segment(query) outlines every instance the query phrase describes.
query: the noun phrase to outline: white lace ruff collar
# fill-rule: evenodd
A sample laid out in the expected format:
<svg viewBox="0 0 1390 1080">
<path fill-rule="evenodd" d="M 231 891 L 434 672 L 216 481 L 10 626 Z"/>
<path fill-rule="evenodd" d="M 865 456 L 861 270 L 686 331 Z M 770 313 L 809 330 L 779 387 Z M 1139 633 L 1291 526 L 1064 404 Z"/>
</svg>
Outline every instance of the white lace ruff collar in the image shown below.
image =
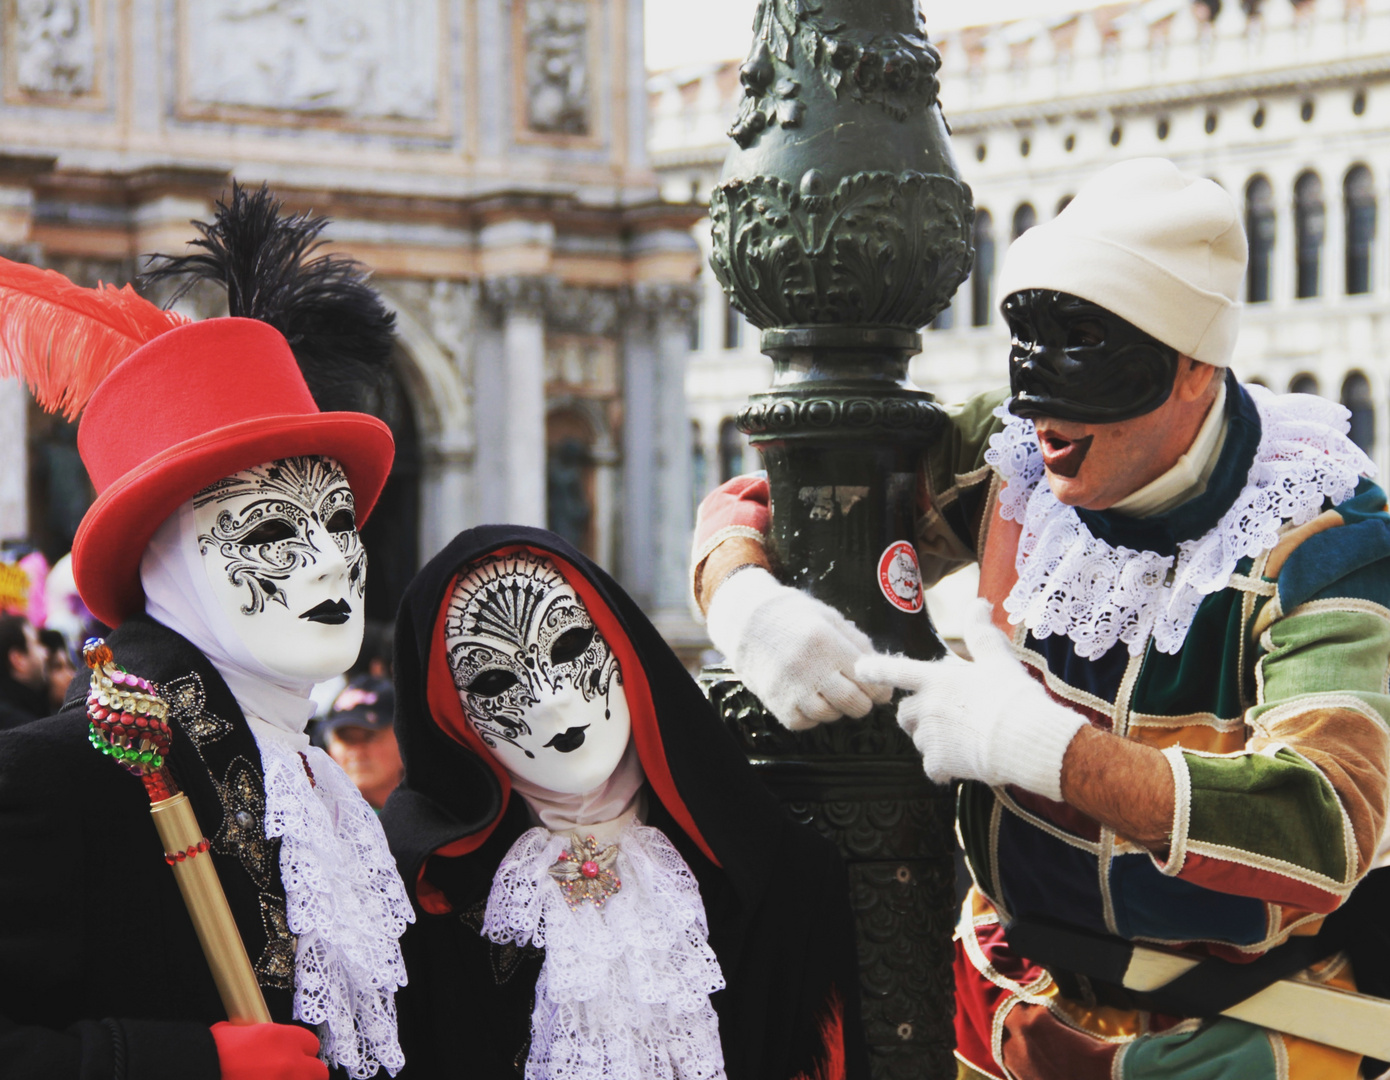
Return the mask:
<svg viewBox="0 0 1390 1080">
<path fill-rule="evenodd" d="M 1121 640 L 1136 657 L 1152 637 L 1157 650 L 1174 655 L 1181 647 L 1203 598 L 1226 587 L 1239 560 L 1275 546 L 1283 523 L 1303 524 L 1321 512 L 1325 499 L 1337 504 L 1352 496 L 1360 475 L 1374 475 L 1374 464 L 1347 436 L 1349 412 L 1336 403 L 1308 395 L 1275 395 L 1259 385 L 1246 386 L 1259 414 L 1262 435 L 1244 487 L 1218 523 L 1202 537 L 1179 544 L 1176 557 L 1110 545 L 1092 535 L 1074 509 L 1059 502 L 1043 479 L 1044 469 L 1032 422 L 1012 416 L 1004 405 L 995 414 L 1006 419 L 1004 430 L 992 436 L 984 459 L 999 473 L 1004 485 L 999 496 L 999 515 L 1023 525 L 1015 562 L 1018 579 L 1003 604 L 1011 623 L 1025 625 L 1038 639 L 1061 633 L 1070 639 L 1081 659 L 1097 659 Z"/>
<path fill-rule="evenodd" d="M 583 1077 L 587 1080 L 721 1080 L 725 1077 L 718 1022 L 708 995 L 726 985 L 717 959 L 708 942 L 707 917 L 694 875 L 662 831 L 633 822 L 616 837 L 617 854 L 610 867 L 620 885 L 600 906 L 583 899 L 572 906 L 550 870 L 575 838 L 540 828 L 529 829 L 514 843 L 495 873 L 482 932 L 493 942 L 543 947 L 546 953 L 536 986 L 526 1080 Z"/>
<path fill-rule="evenodd" d="M 265 732 L 264 725 L 254 728 L 265 776 L 267 837 L 280 837 L 280 873 L 286 896 L 289 929 L 297 936 L 294 1017 L 318 1028 L 322 1058 L 359 1080 L 375 1075 L 381 1067 L 394 1076 L 405 1063 L 397 1035 L 395 991 L 407 981 L 398 939 L 415 917 L 378 818 L 340 767 L 321 748 L 307 747 L 302 758 L 294 741 Z M 305 761 L 313 771 L 313 785 L 305 769 Z"/>
</svg>

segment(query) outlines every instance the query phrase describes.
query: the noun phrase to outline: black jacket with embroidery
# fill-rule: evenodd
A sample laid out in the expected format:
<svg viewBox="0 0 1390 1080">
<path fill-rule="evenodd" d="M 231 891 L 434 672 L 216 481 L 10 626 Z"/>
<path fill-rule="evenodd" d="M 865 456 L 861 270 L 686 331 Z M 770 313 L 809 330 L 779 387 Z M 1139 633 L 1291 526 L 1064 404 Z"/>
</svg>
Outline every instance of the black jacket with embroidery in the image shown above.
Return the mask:
<svg viewBox="0 0 1390 1080">
<path fill-rule="evenodd" d="M 462 565 L 515 544 L 565 560 L 583 576 L 593 596 L 585 603 L 598 624 L 595 604 L 605 605 L 624 636 L 650 687 L 650 709 L 633 707 L 634 734 L 648 779 L 646 824 L 663 830 L 695 875 L 708 919 L 710 941 L 728 985 L 712 995 L 729 1080 L 791 1080 L 800 1076 L 864 1080 L 869 1069 L 861 1032 L 853 924 L 843 863 L 831 843 L 790 819 L 757 776 L 688 673 L 637 606 L 607 574 L 553 533 L 515 526 L 485 526 L 461 534 L 417 574 L 401 605 L 396 634 L 397 733 L 406 767 L 404 783 L 390 797 L 381 818 L 418 913 L 402 940 L 409 981 L 397 997 L 406 1068 L 399 1080 L 500 1080 L 521 1077 L 527 1057 L 534 990 L 543 955 L 536 949 L 494 945 L 478 934 L 495 870 L 515 840 L 532 825 L 523 799 L 507 799 L 490 765 L 438 726 L 428 690 L 432 660 L 441 654 L 440 607 Z M 462 714 L 445 665 L 443 704 Z M 438 854 L 466 838 L 478 841 L 465 855 Z M 837 1012 L 843 1023 L 843 1042 L 824 1027 Z"/>
<path fill-rule="evenodd" d="M 220 1069 L 209 1026 L 227 1018 L 149 813 L 149 801 L 142 783 L 89 745 L 85 702 L 87 675 L 79 673 L 59 714 L 0 734 L 0 1080 L 218 1080 Z M 264 838 L 264 780 L 255 740 L 224 681 L 198 649 L 170 629 L 142 615 L 127 621 L 108 638 L 118 665 L 153 682 L 170 706 L 171 768 L 193 806 L 274 1021 L 291 1023 L 295 940 L 287 928 L 277 842 Z"/>
</svg>

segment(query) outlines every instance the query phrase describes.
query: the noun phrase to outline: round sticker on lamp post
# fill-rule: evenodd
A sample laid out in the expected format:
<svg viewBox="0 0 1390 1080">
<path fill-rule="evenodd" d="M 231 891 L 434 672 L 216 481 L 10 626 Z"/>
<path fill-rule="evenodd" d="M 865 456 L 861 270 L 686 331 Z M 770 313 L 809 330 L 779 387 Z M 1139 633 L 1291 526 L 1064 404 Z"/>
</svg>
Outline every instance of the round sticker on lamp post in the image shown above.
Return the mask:
<svg viewBox="0 0 1390 1080">
<path fill-rule="evenodd" d="M 923 590 L 919 565 L 915 550 L 910 542 L 900 540 L 890 544 L 881 556 L 878 565 L 878 582 L 884 596 L 893 606 L 907 613 L 916 613 L 922 611 L 924 606 Z"/>
</svg>

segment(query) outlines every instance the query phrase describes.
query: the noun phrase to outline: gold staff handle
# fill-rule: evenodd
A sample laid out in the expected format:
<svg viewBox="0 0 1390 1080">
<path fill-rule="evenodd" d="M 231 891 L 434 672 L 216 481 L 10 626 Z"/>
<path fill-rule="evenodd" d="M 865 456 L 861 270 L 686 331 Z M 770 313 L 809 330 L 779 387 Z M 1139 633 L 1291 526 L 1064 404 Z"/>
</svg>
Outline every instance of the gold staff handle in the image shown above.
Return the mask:
<svg viewBox="0 0 1390 1080">
<path fill-rule="evenodd" d="M 154 685 L 116 665 L 109 645 L 101 638 L 88 639 L 82 653 L 92 673 L 87 702 L 90 743 L 141 780 L 151 801 L 151 814 L 229 1020 L 237 1024 L 272 1023 L 271 1018 L 211 858 L 208 845 L 187 796 L 181 792 L 166 764 L 172 734 L 167 722 L 168 706 Z"/>
<path fill-rule="evenodd" d="M 272 1023 L 270 1015 L 207 848 L 207 844 L 186 794 L 180 793 L 151 804 L 151 814 L 169 860 L 229 1020 L 237 1024 Z"/>
</svg>

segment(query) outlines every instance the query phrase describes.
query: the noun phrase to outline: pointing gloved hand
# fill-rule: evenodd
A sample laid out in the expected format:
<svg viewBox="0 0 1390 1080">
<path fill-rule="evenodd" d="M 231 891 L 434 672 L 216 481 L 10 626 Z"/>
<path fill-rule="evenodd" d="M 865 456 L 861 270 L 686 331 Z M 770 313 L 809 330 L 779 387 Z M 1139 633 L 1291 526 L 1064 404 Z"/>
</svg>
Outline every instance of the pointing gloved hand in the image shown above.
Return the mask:
<svg viewBox="0 0 1390 1080">
<path fill-rule="evenodd" d="M 768 571 L 755 567 L 733 572 L 718 588 L 707 612 L 707 626 L 712 642 L 727 658 L 742 681 L 786 727 L 797 732 L 845 715 L 858 718 L 892 698 L 891 686 L 866 686 L 854 673 L 856 660 L 872 655 L 872 645 L 867 636 L 835 610 L 795 588 L 780 584 Z"/>
<path fill-rule="evenodd" d="M 318 1038 L 309 1030 L 295 1025 L 265 1024 L 236 1025 L 225 1021 L 212 1025 L 211 1031 L 218 1053 L 222 1080 L 328 1080 L 328 1068 L 317 1056 L 320 1046 Z"/>
<path fill-rule="evenodd" d="M 1057 801 L 1061 801 L 1061 770 L 1066 749 L 1087 718 L 1054 701 L 1017 658 L 1008 639 L 990 622 L 991 605 L 978 599 L 967 615 L 963 636 L 974 662 L 949 654 L 943 660 L 932 662 L 875 654 L 861 658 L 854 669 L 861 682 L 907 690 L 911 695 L 898 704 L 898 720 L 922 755 L 927 776 L 937 783 L 969 778 L 993 785 L 1015 785 Z"/>
</svg>

